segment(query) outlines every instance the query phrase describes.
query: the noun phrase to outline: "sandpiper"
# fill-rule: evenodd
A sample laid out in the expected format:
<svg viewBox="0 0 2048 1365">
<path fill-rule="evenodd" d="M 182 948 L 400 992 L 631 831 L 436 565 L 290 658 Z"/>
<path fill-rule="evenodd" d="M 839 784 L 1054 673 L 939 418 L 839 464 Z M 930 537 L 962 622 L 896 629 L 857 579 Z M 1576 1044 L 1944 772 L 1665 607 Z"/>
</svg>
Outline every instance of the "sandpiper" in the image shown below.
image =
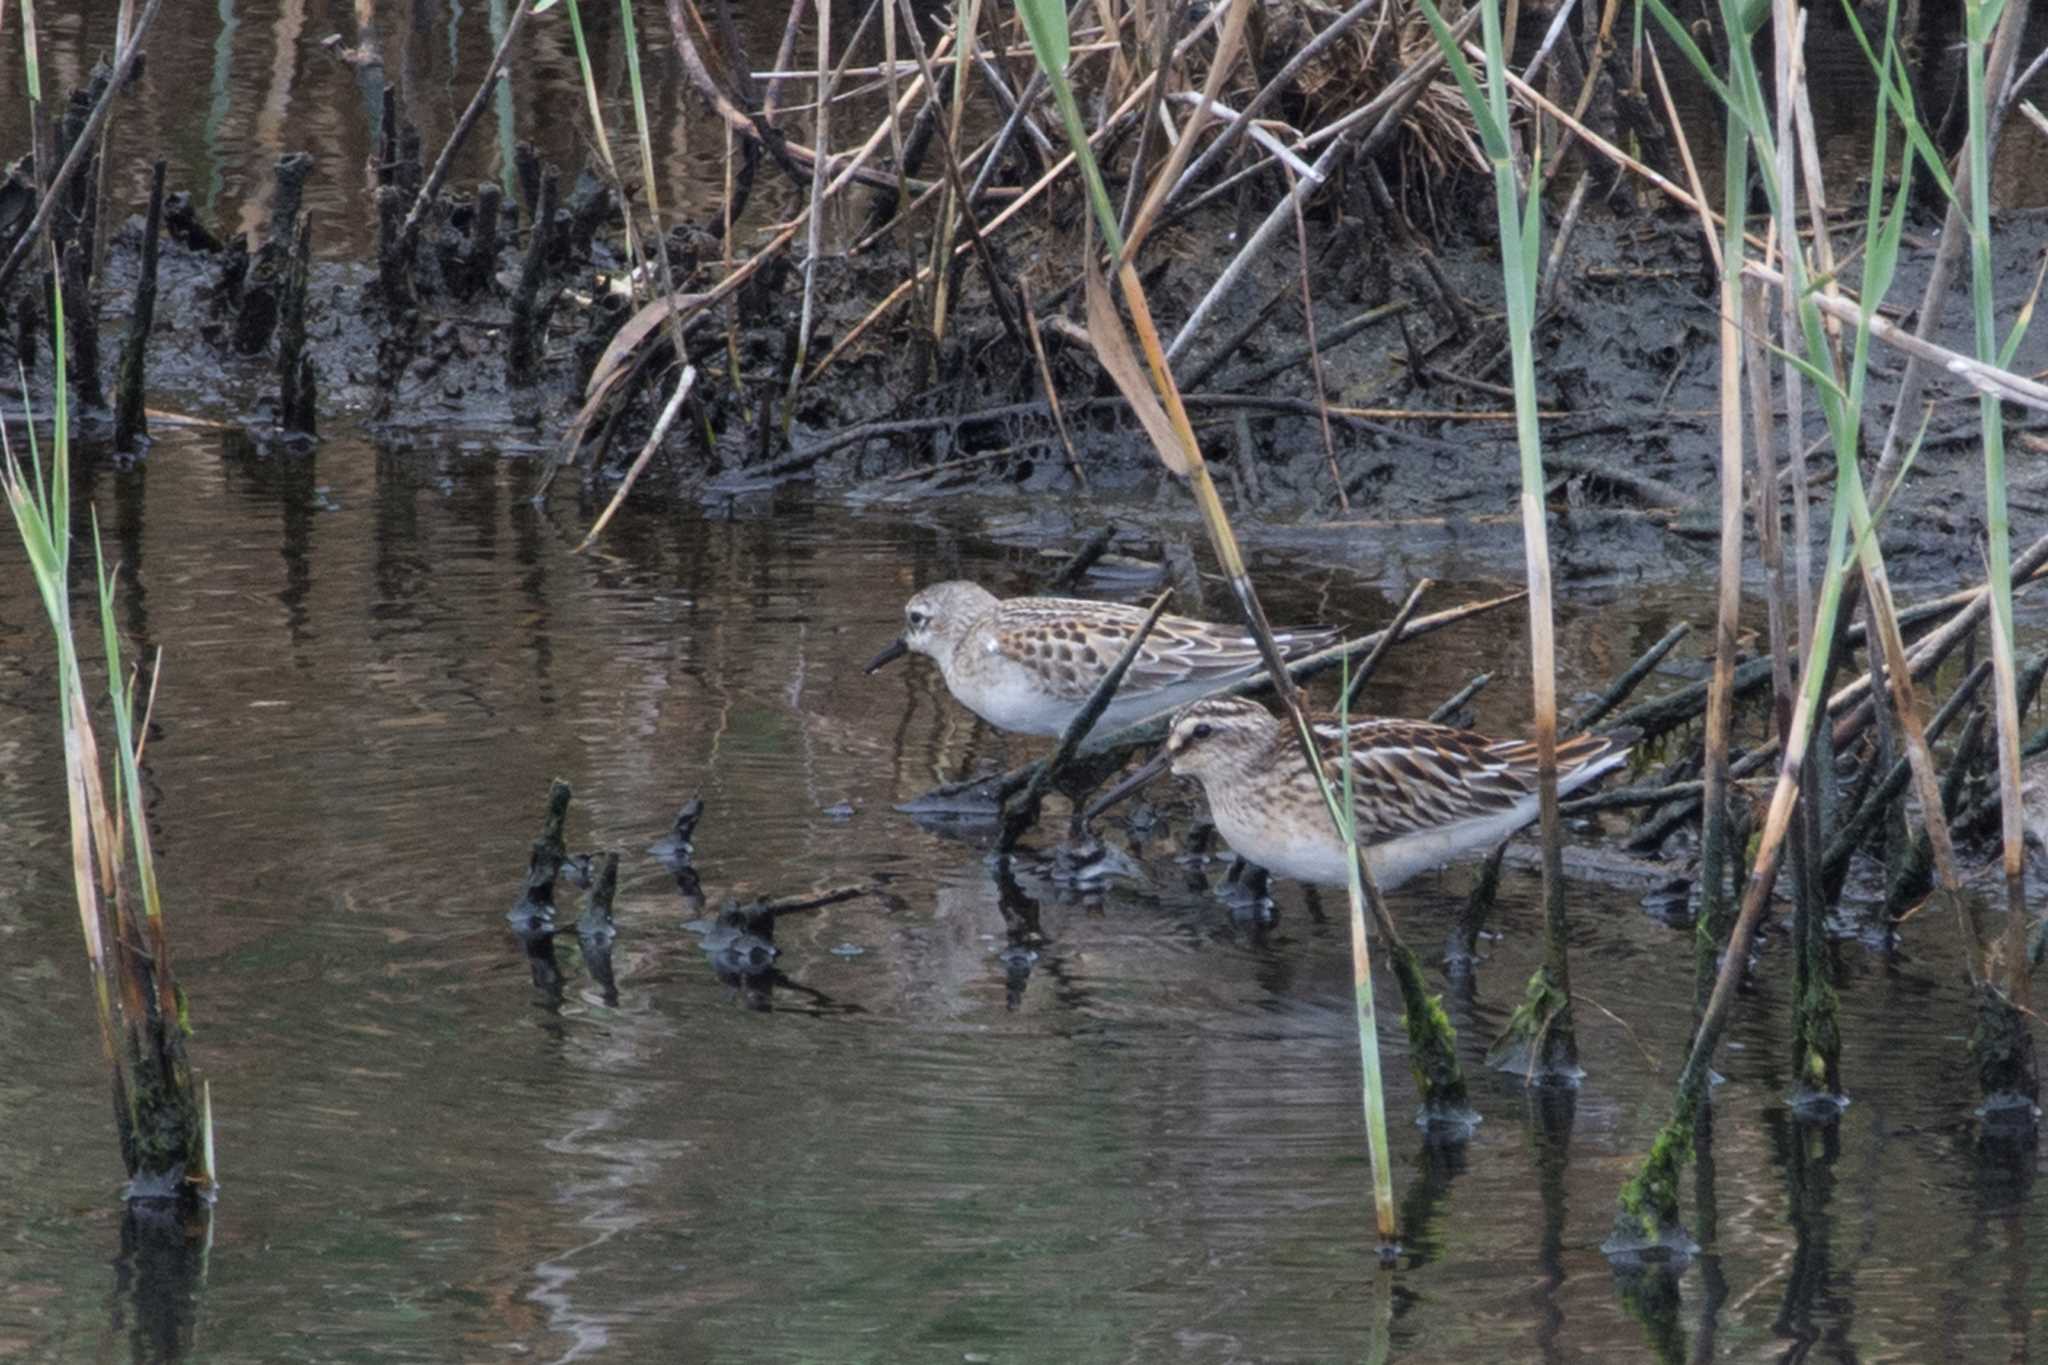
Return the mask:
<svg viewBox="0 0 2048 1365">
<path fill-rule="evenodd" d="M 1538 812 L 1536 749 L 1531 740 L 1497 740 L 1440 724 L 1400 719 L 1356 719 L 1347 724 L 1328 715 L 1310 717 L 1332 781 L 1341 781 L 1347 735 L 1357 832 L 1375 881 L 1386 891 L 1427 869 L 1480 852 L 1531 821 Z M 1152 760 L 1102 797 L 1087 812 L 1091 818 L 1166 770 L 1200 779 L 1218 832 L 1240 856 L 1272 873 L 1320 885 L 1345 885 L 1349 876 L 1347 856 L 1296 740 L 1284 722 L 1256 704 L 1236 697 L 1197 700 L 1174 717 L 1166 743 Z M 1580 788 L 1625 762 L 1634 734 L 1578 735 L 1557 744 L 1560 795 Z"/>
<path fill-rule="evenodd" d="M 908 652 L 926 654 L 939 664 L 952 697 L 1000 729 L 1035 735 L 1061 735 L 1116 661 L 1148 613 L 1134 606 L 1085 600 L 1038 597 L 1000 599 L 971 581 L 948 581 L 925 588 L 906 603 L 904 633 L 865 666 L 869 674 Z M 1166 614 L 1157 621 L 1096 727 L 1099 734 L 1164 713 L 1261 669 L 1261 660 L 1252 637 L 1240 629 Z M 1336 641 L 1337 631 L 1319 627 L 1274 632 L 1283 655 L 1292 658 Z"/>
</svg>

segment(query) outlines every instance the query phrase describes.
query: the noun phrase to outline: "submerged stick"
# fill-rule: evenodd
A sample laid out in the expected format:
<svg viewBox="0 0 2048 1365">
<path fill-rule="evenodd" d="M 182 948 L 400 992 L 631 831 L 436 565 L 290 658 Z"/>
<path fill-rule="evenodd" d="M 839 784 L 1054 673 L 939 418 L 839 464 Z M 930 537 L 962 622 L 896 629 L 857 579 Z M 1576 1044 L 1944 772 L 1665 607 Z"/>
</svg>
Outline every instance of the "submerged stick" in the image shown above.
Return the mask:
<svg viewBox="0 0 2048 1365">
<path fill-rule="evenodd" d="M 114 444 L 116 451 L 135 452 L 148 431 L 144 399 L 146 346 L 153 324 L 157 296 L 159 253 L 167 163 L 160 158 L 152 165 L 151 190 L 145 222 L 139 278 L 119 370 Z"/>
<path fill-rule="evenodd" d="M 1447 723 L 1481 691 L 1492 679 L 1492 673 L 1482 673 L 1475 676 L 1443 703 L 1430 713 L 1427 719 L 1433 723 Z"/>
<path fill-rule="evenodd" d="M 1562 729 L 1562 735 L 1568 737 L 1587 731 L 1615 707 L 1621 704 L 1678 643 L 1691 631 L 1690 622 L 1680 622 L 1649 648 L 1616 679 L 1603 694 Z"/>
</svg>

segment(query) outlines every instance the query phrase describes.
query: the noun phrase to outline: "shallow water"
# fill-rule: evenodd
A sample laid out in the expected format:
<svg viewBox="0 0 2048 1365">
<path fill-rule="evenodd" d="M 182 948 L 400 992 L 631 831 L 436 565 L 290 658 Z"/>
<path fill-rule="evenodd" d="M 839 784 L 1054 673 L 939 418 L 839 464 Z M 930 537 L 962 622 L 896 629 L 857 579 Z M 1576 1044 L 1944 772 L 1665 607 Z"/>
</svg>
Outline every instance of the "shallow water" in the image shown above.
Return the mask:
<svg viewBox="0 0 2048 1365">
<path fill-rule="evenodd" d="M 978 853 L 891 812 L 891 803 L 975 766 L 1037 751 L 975 725 L 922 664 L 861 676 L 912 585 L 958 574 L 1022 591 L 1041 562 L 1033 547 L 792 500 L 707 520 L 692 509 L 636 502 L 592 556 L 572 555 L 591 510 L 527 502 L 533 466 L 486 451 L 399 456 L 337 437 L 308 460 L 276 461 L 209 437 L 167 436 L 144 467 L 97 478 L 88 497 L 126 574 L 123 620 L 132 654 L 166 650 L 149 754 L 150 808 L 199 1067 L 213 1083 L 225 1190 L 203 1255 L 122 1256 L 115 1151 L 68 888 L 49 646 L 20 570 L 0 574 L 0 1014 L 19 1043 L 0 1086 L 0 1157 L 12 1216 L 0 1252 L 0 1355 L 27 1360 L 1145 1360 L 2026 1359 L 2048 1319 L 2038 1154 L 1978 1146 L 1962 1059 L 1967 1018 L 1950 925 L 1915 921 L 1895 959 L 1842 946 L 1845 1073 L 1855 1101 L 1834 1131 L 1795 1128 L 1784 1111 L 1787 962 L 1775 942 L 1723 1055 L 1706 1254 L 1666 1297 L 1623 1292 L 1600 1254 L 1618 1186 L 1665 1113 L 1691 1000 L 1689 936 L 1643 913 L 1639 888 L 1573 883 L 1585 1087 L 1544 1103 L 1477 1064 L 1537 957 L 1534 880 L 1511 871 L 1475 1000 L 1452 1004 L 1485 1122 L 1461 1150 L 1423 1144 L 1392 1008 L 1382 1015 L 1406 1253 L 1391 1273 L 1375 1263 L 1342 913 L 1283 886 L 1277 926 L 1256 931 L 1159 849 L 1142 878 L 1084 895 L 1027 877 L 1047 941 L 1025 974 L 1012 970 L 999 893 Z M 570 845 L 622 850 L 617 1006 L 607 1006 L 565 939 L 561 999 L 537 991 L 505 922 L 554 776 L 574 784 Z M 886 893 L 782 918 L 780 980 L 760 1012 L 715 973 L 666 870 L 643 852 L 692 793 L 705 797 L 698 863 L 711 899 L 876 884 Z M 1480 723 L 1511 731 L 1526 713 L 1512 610 L 1398 651 L 1373 707 L 1417 713 L 1491 666 Z M 1611 590 L 1564 604 L 1564 696 L 1582 695 L 1703 598 Z M 1264 559 L 1276 613 L 1376 625 L 1392 612 L 1381 573 Z M 1431 958 L 1467 886 L 1454 872 L 1404 888 L 1395 909 Z"/>
</svg>

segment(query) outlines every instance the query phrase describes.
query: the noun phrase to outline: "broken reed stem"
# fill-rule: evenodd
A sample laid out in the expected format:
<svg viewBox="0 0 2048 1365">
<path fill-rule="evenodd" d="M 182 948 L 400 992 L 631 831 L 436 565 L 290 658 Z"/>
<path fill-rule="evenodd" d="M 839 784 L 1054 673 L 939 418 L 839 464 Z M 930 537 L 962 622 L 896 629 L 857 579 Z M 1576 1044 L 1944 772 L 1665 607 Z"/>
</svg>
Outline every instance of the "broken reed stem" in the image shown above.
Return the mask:
<svg viewBox="0 0 2048 1365">
<path fill-rule="evenodd" d="M 575 548 L 575 553 L 584 553 L 594 544 L 623 502 L 628 493 L 662 444 L 693 388 L 697 377 L 696 366 L 685 363 L 678 378 L 675 389 L 638 454 L 601 515 Z"/>
<path fill-rule="evenodd" d="M 1989 597 L 2001 820 L 2002 867 L 2008 920 L 2003 981 L 1990 981 L 2004 999 L 1985 999 L 1979 1015 L 1978 1063 L 1987 1101 L 2026 1115 L 2031 1126 L 2038 1089 L 2030 1027 L 2031 965 L 2028 959 L 2021 783 L 2012 606 L 2010 533 L 2003 414 L 1996 393 L 1985 390 L 1979 400 L 1983 447 Z M 1970 182 L 1980 190 L 1969 197 L 1969 237 L 1975 352 L 1980 362 L 2005 362 L 1998 340 L 1989 217 L 1991 103 L 2002 100 L 2004 78 L 2029 12 L 2029 0 L 2006 0 L 1997 34 L 1985 31 L 1986 6 L 1972 2 L 1965 6 L 1965 59 L 1969 130 L 1966 159 Z M 1996 1049 L 1988 1045 L 1994 1022 L 2008 1034 L 2017 1030 L 2019 1042 Z M 1987 48 L 1993 48 L 1993 70 L 1986 70 Z M 2012 1060 L 1995 1066 L 1994 1055 Z"/>
<path fill-rule="evenodd" d="M 1007 857 L 1014 849 L 1018 838 L 1035 821 L 1043 794 L 1077 752 L 1105 710 L 1162 614 L 1173 592 L 1170 587 L 1155 598 L 1143 622 L 1088 699 L 1063 732 L 1059 745 L 1040 767 L 1020 794 L 1005 802 L 996 853 L 999 858 Z"/>
<path fill-rule="evenodd" d="M 1028 282 L 1020 279 L 1020 309 L 1038 374 L 1058 437 L 1079 490 L 1085 495 L 1088 491 L 1088 481 L 1070 436 L 1034 309 L 1032 295 Z"/>
<path fill-rule="evenodd" d="M 1543 187 L 1540 158 L 1530 169 L 1524 186 L 1510 129 L 1505 70 L 1509 49 L 1498 4 L 1479 7 L 1485 70 L 1483 87 L 1465 61 L 1459 39 L 1430 0 L 1423 0 L 1423 10 L 1436 41 L 1436 54 L 1449 64 L 1473 117 L 1493 177 L 1515 408 L 1525 572 L 1529 590 L 1529 634 L 1540 834 L 1543 852 L 1542 894 L 1546 928 L 1544 960 L 1491 1059 L 1497 1066 L 1509 1058 L 1517 1041 L 1526 1049 L 1528 1073 L 1577 1077 L 1577 1052 L 1569 976 L 1569 926 L 1565 902 L 1558 790 L 1554 614 L 1547 529 L 1546 487 L 1534 359 Z"/>
</svg>

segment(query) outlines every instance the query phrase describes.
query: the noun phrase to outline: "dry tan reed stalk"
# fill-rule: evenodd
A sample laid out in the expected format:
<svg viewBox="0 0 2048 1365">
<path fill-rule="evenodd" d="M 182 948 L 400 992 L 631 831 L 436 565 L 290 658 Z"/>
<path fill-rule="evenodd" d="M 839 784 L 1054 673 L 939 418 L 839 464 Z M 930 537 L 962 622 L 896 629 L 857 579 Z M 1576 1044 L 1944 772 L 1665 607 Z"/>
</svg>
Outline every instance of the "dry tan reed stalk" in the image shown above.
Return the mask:
<svg viewBox="0 0 2048 1365">
<path fill-rule="evenodd" d="M 1871 336 L 1914 358 L 1939 366 L 1951 376 L 1985 396 L 2048 413 L 2048 384 L 1929 342 L 1875 314 L 1869 319 Z M 1851 323 L 1860 320 L 1860 304 L 1846 295 L 1834 296 L 1818 292 L 1812 297 L 1821 312 Z M 1782 274 L 1753 261 L 1743 265 L 1747 275 L 1782 291 L 1785 286 Z"/>
</svg>

